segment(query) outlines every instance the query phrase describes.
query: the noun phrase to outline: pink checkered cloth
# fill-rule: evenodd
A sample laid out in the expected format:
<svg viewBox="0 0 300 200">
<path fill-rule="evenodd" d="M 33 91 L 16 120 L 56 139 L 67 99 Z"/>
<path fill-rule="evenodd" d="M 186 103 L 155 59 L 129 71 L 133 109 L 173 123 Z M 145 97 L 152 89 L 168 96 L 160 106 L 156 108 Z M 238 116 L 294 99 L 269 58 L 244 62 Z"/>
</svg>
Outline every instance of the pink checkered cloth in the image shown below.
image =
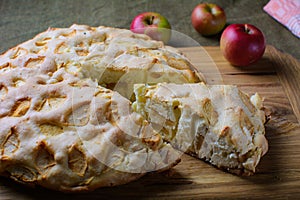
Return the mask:
<svg viewBox="0 0 300 200">
<path fill-rule="evenodd" d="M 285 26 L 295 35 L 299 38 L 300 38 L 300 0 L 270 0 L 266 6 L 265 5 L 264 9 L 267 13 Z"/>
</svg>

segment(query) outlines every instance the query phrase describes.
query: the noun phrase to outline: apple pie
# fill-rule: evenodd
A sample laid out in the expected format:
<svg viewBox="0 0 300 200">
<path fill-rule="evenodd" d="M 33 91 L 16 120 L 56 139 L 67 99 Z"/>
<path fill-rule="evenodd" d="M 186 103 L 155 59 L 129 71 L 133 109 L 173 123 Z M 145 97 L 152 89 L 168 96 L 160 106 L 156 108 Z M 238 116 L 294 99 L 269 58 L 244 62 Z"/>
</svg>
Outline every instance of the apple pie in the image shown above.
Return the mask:
<svg viewBox="0 0 300 200">
<path fill-rule="evenodd" d="M 50 28 L 32 39 L 6 51 L 0 58 L 0 174 L 29 185 L 37 185 L 56 190 L 72 192 L 92 190 L 101 187 L 119 185 L 135 180 L 148 172 L 167 170 L 179 162 L 181 152 L 174 149 L 190 153 L 219 167 L 234 170 L 243 170 L 246 174 L 253 172 L 260 158 L 267 150 L 267 144 L 264 135 L 264 116 L 260 110 L 261 102 L 257 95 L 250 99 L 233 86 L 208 86 L 197 83 L 204 82 L 203 76 L 185 56 L 174 48 L 166 46 L 161 42 L 152 40 L 146 35 L 132 33 L 128 30 L 106 27 L 91 27 L 83 25 L 73 25 L 68 28 Z M 221 99 L 227 100 L 228 105 L 222 104 Z M 130 100 L 135 101 L 133 105 Z"/>
</svg>

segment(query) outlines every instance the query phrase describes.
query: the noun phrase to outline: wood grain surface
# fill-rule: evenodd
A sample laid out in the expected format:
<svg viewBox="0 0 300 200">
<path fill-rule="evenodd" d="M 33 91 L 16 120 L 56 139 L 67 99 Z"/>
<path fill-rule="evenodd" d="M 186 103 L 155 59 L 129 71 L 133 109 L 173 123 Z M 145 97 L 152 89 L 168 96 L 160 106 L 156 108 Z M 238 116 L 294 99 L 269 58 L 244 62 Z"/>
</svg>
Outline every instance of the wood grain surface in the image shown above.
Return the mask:
<svg viewBox="0 0 300 200">
<path fill-rule="evenodd" d="M 258 92 L 264 99 L 266 110 L 272 117 L 266 126 L 266 136 L 269 142 L 269 151 L 262 159 L 255 175 L 248 177 L 241 177 L 219 170 L 204 162 L 183 154 L 182 162 L 172 169 L 166 172 L 149 174 L 139 180 L 126 185 L 109 188 L 101 188 L 93 192 L 77 194 L 65 194 L 40 188 L 27 188 L 5 178 L 0 178 L 0 199 L 107 199 L 205 199 L 209 198 L 220 199 L 267 199 L 296 199 L 300 197 L 300 128 L 299 124 L 300 118 L 300 102 L 299 98 L 300 90 L 300 63 L 292 57 L 279 51 L 271 46 L 267 46 L 266 52 L 261 60 L 249 67 L 237 68 L 230 65 L 222 56 L 219 47 L 190 47 L 181 49 L 204 74 L 209 84 L 236 84 L 244 91 L 250 94 Z"/>
</svg>

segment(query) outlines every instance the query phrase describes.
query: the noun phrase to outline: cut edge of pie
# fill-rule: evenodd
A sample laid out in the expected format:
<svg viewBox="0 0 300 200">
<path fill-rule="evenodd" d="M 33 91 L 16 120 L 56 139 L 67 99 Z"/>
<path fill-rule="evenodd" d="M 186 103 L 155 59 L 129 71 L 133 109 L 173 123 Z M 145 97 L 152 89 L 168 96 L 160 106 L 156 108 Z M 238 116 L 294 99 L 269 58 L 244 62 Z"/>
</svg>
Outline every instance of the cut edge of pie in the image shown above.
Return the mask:
<svg viewBox="0 0 300 200">
<path fill-rule="evenodd" d="M 166 142 L 167 141 L 175 148 L 201 159 L 209 162 L 218 168 L 221 168 L 236 174 L 250 175 L 254 173 L 261 158 L 268 151 L 268 143 L 265 137 L 264 123 L 266 118 L 263 110 L 261 97 L 256 93 L 250 97 L 241 91 L 236 86 L 228 85 L 213 85 L 209 86 L 202 83 L 194 84 L 183 84 L 161 83 L 156 85 L 136 84 L 135 89 L 136 100 L 133 104 L 133 109 L 137 112 L 143 115 L 162 136 Z"/>
</svg>

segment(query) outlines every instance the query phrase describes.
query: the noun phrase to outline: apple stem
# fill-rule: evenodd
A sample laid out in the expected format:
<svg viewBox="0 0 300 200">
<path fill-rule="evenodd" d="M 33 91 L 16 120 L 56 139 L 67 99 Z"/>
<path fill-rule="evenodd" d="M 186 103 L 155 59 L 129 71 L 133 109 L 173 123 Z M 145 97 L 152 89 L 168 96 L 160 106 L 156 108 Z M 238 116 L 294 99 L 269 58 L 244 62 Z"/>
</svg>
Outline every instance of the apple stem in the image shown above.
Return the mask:
<svg viewBox="0 0 300 200">
<path fill-rule="evenodd" d="M 248 27 L 246 23 L 245 25 L 245 29 L 244 29 L 247 34 L 249 34 L 251 31 Z"/>
<path fill-rule="evenodd" d="M 208 12 L 212 13 L 212 11 L 211 7 L 207 4 L 206 3 L 205 8 Z"/>
<path fill-rule="evenodd" d="M 147 23 L 150 25 L 152 25 L 154 20 L 154 16 L 150 16 L 152 17 L 147 18 Z"/>
</svg>

